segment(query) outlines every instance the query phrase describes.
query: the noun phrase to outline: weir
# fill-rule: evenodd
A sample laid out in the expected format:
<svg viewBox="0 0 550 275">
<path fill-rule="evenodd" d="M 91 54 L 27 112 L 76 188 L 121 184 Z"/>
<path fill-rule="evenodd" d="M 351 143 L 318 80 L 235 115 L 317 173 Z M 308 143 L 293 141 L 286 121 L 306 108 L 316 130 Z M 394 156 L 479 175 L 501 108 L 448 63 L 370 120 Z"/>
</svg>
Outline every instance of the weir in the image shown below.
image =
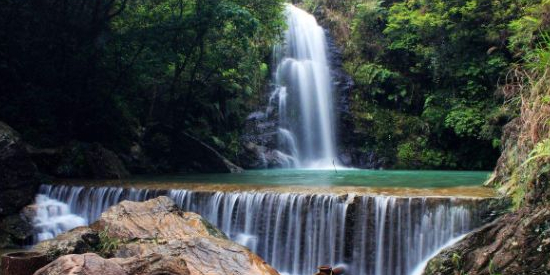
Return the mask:
<svg viewBox="0 0 550 275">
<path fill-rule="evenodd" d="M 410 275 L 417 266 L 450 240 L 468 232 L 481 224 L 488 211 L 487 205 L 491 199 L 483 198 L 412 197 L 386 196 L 348 193 L 343 195 L 265 192 L 259 191 L 196 191 L 189 189 L 142 189 L 118 187 L 59 185 L 42 185 L 37 203 L 54 200 L 66 205 L 71 212 L 54 212 L 65 217 L 52 217 L 52 219 L 82 219 L 86 223 L 92 223 L 110 206 L 124 200 L 142 201 L 162 195 L 170 197 L 185 211 L 191 211 L 200 214 L 226 233 L 230 238 L 248 247 L 282 273 L 301 275 L 313 274 L 317 266 L 324 264 L 348 264 L 349 274 L 366 275 Z M 53 236 L 68 228 L 37 227 L 37 236 Z"/>
</svg>

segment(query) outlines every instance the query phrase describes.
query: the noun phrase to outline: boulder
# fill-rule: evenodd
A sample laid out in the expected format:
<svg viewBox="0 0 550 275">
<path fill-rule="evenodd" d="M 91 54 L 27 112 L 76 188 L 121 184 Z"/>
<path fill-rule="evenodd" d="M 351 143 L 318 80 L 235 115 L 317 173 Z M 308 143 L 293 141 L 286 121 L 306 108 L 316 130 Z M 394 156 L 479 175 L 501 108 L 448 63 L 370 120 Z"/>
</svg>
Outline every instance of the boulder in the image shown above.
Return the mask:
<svg viewBox="0 0 550 275">
<path fill-rule="evenodd" d="M 190 236 L 211 237 L 223 239 L 227 239 L 224 233 L 213 226 L 199 215 L 191 212 L 182 212 L 170 198 L 162 196 L 157 198 L 142 202 L 124 201 L 110 208 L 101 215 L 101 218 L 90 226 L 94 230 L 98 232 L 105 232 L 110 238 L 114 238 L 124 242 L 129 242 L 133 240 L 150 240 L 154 239 L 158 242 L 165 242 L 169 240 L 186 238 Z"/>
<path fill-rule="evenodd" d="M 144 256 L 131 257 L 123 259 L 119 258 L 105 259 L 94 253 L 79 254 L 81 255 L 74 254 L 66 255 L 61 257 L 40 269 L 33 274 L 38 275 L 64 275 L 68 274 L 89 275 L 94 275 L 98 274 L 107 275 L 144 275 L 155 274 L 178 275 L 186 275 L 190 274 L 184 261 L 174 257 L 151 254 Z"/>
<path fill-rule="evenodd" d="M 19 134 L 5 123 L 0 122 L 0 214 L 0 218 L 17 213 L 26 205 L 31 204 L 40 183 L 38 171 L 34 163 L 25 149 L 25 145 L 21 140 Z"/>
<path fill-rule="evenodd" d="M 121 266 L 114 262 L 103 258 L 94 253 L 87 253 L 79 255 L 73 254 L 63 256 L 38 270 L 33 275 L 93 275 L 99 274 L 106 275 L 127 275 L 127 272 Z"/>
<path fill-rule="evenodd" d="M 108 260 L 110 265 L 115 263 L 128 274 L 160 274 L 155 271 L 146 272 L 142 270 L 177 270 L 173 273 L 167 272 L 161 274 L 220 275 L 224 274 L 277 275 L 277 272 L 260 258 L 245 247 L 233 242 L 226 237 L 224 233 L 216 228 L 198 214 L 181 211 L 169 197 L 158 197 L 144 202 L 124 201 L 110 208 L 101 215 L 100 219 L 90 226 L 74 229 L 49 241 L 43 242 L 34 248 L 38 251 L 57 256 L 68 253 L 96 252 L 105 256 L 116 257 Z M 61 266 L 74 265 L 77 271 L 86 258 L 72 256 L 55 261 L 40 274 L 59 274 L 54 272 Z M 95 256 L 89 261 L 100 262 L 99 258 Z"/>
<path fill-rule="evenodd" d="M 92 230 L 88 227 L 81 226 L 83 227 L 78 227 L 59 235 L 55 238 L 41 242 L 34 247 L 34 250 L 46 254 L 49 260 L 51 261 L 63 255 L 72 254 L 79 254 L 97 250 L 100 243 L 100 240 L 98 232 Z"/>
<path fill-rule="evenodd" d="M 60 148 L 48 149 L 38 149 L 28 146 L 27 149 L 42 172 L 54 176 L 64 178 L 87 178 L 110 179 L 119 179 L 129 176 L 129 173 L 122 162 L 116 154 L 97 143 L 72 142 L 71 144 Z"/>
<path fill-rule="evenodd" d="M 542 205 L 536 208 L 524 207 L 516 212 L 507 214 L 471 233 L 458 243 L 442 252 L 430 260 L 423 274 L 428 275 L 444 275 L 467 274 L 489 275 L 494 274 L 545 274 L 550 268 L 550 207 Z"/>
<path fill-rule="evenodd" d="M 142 203 L 138 202 L 125 201 L 105 211 L 99 220 L 91 226 L 94 230 L 105 232 L 109 238 L 121 243 L 112 253 L 117 257 L 130 257 L 147 254 L 158 254 L 180 258 L 186 262 L 191 274 L 279 274 L 261 259 L 246 248 L 229 240 L 223 233 L 197 214 L 188 212 L 182 212 L 169 197 L 159 197 Z"/>
<path fill-rule="evenodd" d="M 32 202 L 41 182 L 41 179 L 37 169 L 31 158 L 25 149 L 25 145 L 22 141 L 19 134 L 5 123 L 0 122 L 0 247 L 5 247 L 18 246 L 24 243 L 27 238 L 32 235 L 29 220 L 25 219 L 24 215 L 18 214 L 21 209 Z"/>
</svg>

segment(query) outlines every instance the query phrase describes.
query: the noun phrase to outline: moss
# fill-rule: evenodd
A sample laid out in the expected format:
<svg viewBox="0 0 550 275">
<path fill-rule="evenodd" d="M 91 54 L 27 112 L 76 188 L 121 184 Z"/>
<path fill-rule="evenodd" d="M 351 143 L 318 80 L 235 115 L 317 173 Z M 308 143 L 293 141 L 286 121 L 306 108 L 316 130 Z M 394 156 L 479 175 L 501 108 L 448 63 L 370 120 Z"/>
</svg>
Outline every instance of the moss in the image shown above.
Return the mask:
<svg viewBox="0 0 550 275">
<path fill-rule="evenodd" d="M 201 217 L 201 221 L 206 228 L 209 234 L 212 236 L 219 238 L 225 239 L 229 239 L 222 231 L 218 229 L 213 225 L 205 219 Z"/>
</svg>

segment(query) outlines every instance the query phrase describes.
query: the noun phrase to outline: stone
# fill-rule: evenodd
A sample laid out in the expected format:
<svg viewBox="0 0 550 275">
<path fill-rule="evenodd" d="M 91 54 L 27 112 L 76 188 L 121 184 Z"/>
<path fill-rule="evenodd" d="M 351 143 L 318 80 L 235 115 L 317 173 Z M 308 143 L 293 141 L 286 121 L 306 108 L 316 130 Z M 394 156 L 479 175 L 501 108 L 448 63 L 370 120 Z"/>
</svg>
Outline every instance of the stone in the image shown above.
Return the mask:
<svg viewBox="0 0 550 275">
<path fill-rule="evenodd" d="M 432 275 L 476 274 L 480 275 L 503 274 L 545 274 L 550 268 L 550 242 L 546 241 L 550 236 L 550 206 L 541 205 L 535 208 L 525 207 L 513 213 L 509 213 L 471 233 L 455 245 L 443 251 L 438 255 L 430 260 L 423 274 Z"/>
<path fill-rule="evenodd" d="M 199 215 L 191 212 L 184 212 L 180 210 L 170 198 L 162 196 L 157 198 L 142 202 L 124 201 L 110 208 L 102 214 L 99 220 L 90 226 L 97 232 L 105 231 L 110 238 L 115 238 L 125 242 L 141 239 L 142 240 L 150 240 L 154 239 L 159 242 L 192 236 L 211 237 L 227 239 L 224 233 L 213 226 Z"/>
<path fill-rule="evenodd" d="M 33 275 L 95 275 L 99 274 L 104 275 L 126 275 L 128 274 L 120 265 L 113 261 L 105 259 L 93 253 L 87 253 L 79 255 L 73 254 L 62 256 L 49 264 L 36 271 Z"/>
<path fill-rule="evenodd" d="M 227 274 L 278 275 L 277 271 L 248 249 L 228 239 L 226 235 L 199 215 L 194 213 L 181 211 L 170 198 L 161 196 L 144 202 L 123 201 L 104 212 L 98 220 L 90 226 L 74 229 L 51 240 L 40 243 L 34 249 L 52 256 L 74 253 L 96 252 L 106 256 L 111 256 L 115 258 L 108 259 L 109 265 L 115 264 L 129 274 L 158 274 L 223 275 Z M 70 257 L 55 261 L 40 274 L 54 274 L 63 265 L 71 271 L 73 267 L 78 271 L 82 264 L 88 260 L 95 264 L 105 260 L 100 260 L 97 255 L 87 259 L 70 255 Z"/>
<path fill-rule="evenodd" d="M 25 144 L 22 142 L 19 134 L 5 123 L 0 122 L 0 179 L 2 179 L 0 182 L 0 218 L 18 213 L 24 206 L 32 203 L 35 194 L 41 181 L 36 167 L 29 155 L 25 149 Z"/>
<path fill-rule="evenodd" d="M 60 148 L 50 149 L 37 149 L 32 147 L 28 147 L 29 152 L 38 166 L 41 172 L 54 176 L 64 178 L 85 178 L 108 179 L 118 179 L 127 177 L 130 175 L 120 158 L 113 152 L 105 148 L 99 143 L 72 142 L 68 145 Z"/>
<path fill-rule="evenodd" d="M 63 255 L 72 254 L 77 254 L 95 251 L 100 243 L 100 240 L 98 232 L 92 230 L 88 227 L 82 226 L 83 227 L 78 227 L 59 235 L 55 238 L 41 242 L 34 247 L 34 250 L 46 254 L 50 261 L 55 259 Z"/>
<path fill-rule="evenodd" d="M 22 245 L 31 234 L 29 227 L 29 222 L 19 213 L 21 209 L 32 202 L 42 180 L 38 172 L 38 169 L 25 149 L 26 145 L 21 139 L 19 134 L 5 123 L 0 122 L 0 247 L 16 247 Z"/>
<path fill-rule="evenodd" d="M 88 275 L 94 275 L 98 274 L 107 275 L 147 275 L 152 274 L 175 275 L 186 275 L 190 274 L 185 261 L 174 257 L 167 256 L 167 257 L 157 254 L 151 254 L 144 256 L 140 256 L 121 259 L 119 258 L 105 259 L 94 253 L 79 254 L 81 255 L 73 254 L 63 256 L 37 271 L 34 275 L 65 275 L 69 274 Z"/>
</svg>

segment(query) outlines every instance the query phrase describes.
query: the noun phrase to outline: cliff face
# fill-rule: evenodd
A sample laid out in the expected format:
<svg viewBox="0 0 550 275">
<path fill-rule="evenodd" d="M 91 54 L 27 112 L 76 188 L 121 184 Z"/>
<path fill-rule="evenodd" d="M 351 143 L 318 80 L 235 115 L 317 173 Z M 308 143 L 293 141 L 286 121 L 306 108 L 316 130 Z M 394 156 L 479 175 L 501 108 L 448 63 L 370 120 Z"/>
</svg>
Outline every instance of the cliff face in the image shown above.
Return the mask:
<svg viewBox="0 0 550 275">
<path fill-rule="evenodd" d="M 503 139 L 503 152 L 493 175 L 487 184 L 498 188 L 505 195 L 512 197 L 515 207 L 514 211 L 503 216 L 494 222 L 472 233 L 456 245 L 446 250 L 430 261 L 424 275 L 483 274 L 550 274 L 550 145 L 550 130 L 548 124 L 550 120 L 550 106 L 547 100 L 550 96 L 550 78 L 547 69 L 540 73 L 535 73 L 528 79 L 531 84 L 520 90 L 521 108 L 519 117 L 513 120 L 505 127 Z"/>
</svg>

